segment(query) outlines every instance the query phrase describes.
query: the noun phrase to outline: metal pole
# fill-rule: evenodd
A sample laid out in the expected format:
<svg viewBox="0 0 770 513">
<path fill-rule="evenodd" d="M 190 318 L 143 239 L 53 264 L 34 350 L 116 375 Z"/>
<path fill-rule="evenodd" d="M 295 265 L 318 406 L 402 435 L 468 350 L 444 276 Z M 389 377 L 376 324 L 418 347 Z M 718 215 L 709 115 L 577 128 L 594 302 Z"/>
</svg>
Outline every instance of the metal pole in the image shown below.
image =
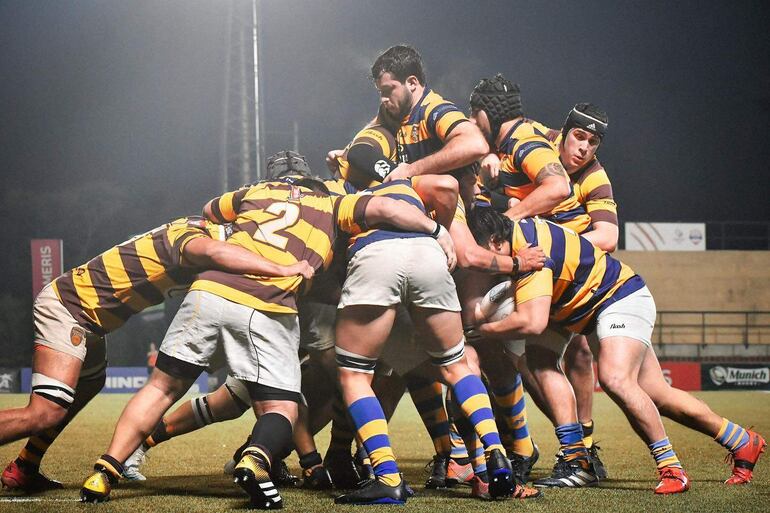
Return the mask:
<svg viewBox="0 0 770 513">
<path fill-rule="evenodd" d="M 298 153 L 299 153 L 299 140 L 298 123 L 295 119 L 295 121 L 293 121 L 293 150 Z"/>
<path fill-rule="evenodd" d="M 225 55 L 225 79 L 223 97 L 223 104 L 221 134 L 220 145 L 220 167 L 221 165 L 220 188 L 222 193 L 227 192 L 229 185 L 228 181 L 229 165 L 229 139 L 228 135 L 229 127 L 229 121 L 230 85 L 232 38 L 233 8 L 233 0 L 227 2 L 227 17 Z"/>
<path fill-rule="evenodd" d="M 262 163 L 261 134 L 261 129 L 259 83 L 259 70 L 258 63 L 259 59 L 258 50 L 258 33 L 257 10 L 257 0 L 252 0 L 252 28 L 253 50 L 253 58 L 254 68 L 253 72 L 254 86 L 254 110 L 255 130 L 254 134 L 255 152 L 255 167 L 257 181 L 262 179 L 261 167 Z"/>
</svg>

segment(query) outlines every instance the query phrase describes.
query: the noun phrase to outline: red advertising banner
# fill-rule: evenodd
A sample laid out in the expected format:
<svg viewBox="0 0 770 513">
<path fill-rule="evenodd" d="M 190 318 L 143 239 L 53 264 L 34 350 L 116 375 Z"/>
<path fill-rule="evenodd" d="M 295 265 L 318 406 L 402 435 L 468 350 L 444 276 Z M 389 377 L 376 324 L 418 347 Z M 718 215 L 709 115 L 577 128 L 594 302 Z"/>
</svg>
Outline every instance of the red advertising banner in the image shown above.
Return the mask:
<svg viewBox="0 0 770 513">
<path fill-rule="evenodd" d="M 61 239 L 31 239 L 31 246 L 32 272 L 32 290 L 34 297 L 49 283 L 63 272 L 63 245 Z"/>
<path fill-rule="evenodd" d="M 661 361 L 660 364 L 665 380 L 673 387 L 686 391 L 697 391 L 702 389 L 701 378 L 701 364 L 696 362 L 677 362 Z M 596 377 L 595 390 L 600 391 L 602 390 L 598 382 L 598 375 L 596 371 L 596 366 L 594 363 L 594 372 Z"/>
</svg>

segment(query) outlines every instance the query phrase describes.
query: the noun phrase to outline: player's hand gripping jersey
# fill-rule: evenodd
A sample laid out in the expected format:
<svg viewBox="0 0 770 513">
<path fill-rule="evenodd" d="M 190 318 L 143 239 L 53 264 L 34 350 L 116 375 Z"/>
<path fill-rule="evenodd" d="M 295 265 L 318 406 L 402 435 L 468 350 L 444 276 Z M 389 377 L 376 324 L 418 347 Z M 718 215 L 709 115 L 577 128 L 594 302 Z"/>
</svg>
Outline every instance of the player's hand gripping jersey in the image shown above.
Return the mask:
<svg viewBox="0 0 770 513">
<path fill-rule="evenodd" d="M 186 244 L 194 238 L 205 237 L 224 239 L 224 227 L 208 222 L 201 218 L 190 217 L 179 219 L 122 243 L 108 250 L 84 264 L 71 270 L 54 280 L 52 286 L 61 302 L 78 322 L 95 334 L 102 335 L 115 330 L 133 315 L 150 306 L 162 303 L 171 290 L 188 288 L 198 270 L 183 259 L 183 251 Z"/>
<path fill-rule="evenodd" d="M 644 280 L 629 267 L 614 258 L 571 230 L 555 223 L 537 218 L 528 218 L 515 222 L 511 245 L 514 252 L 528 244 L 539 245 L 544 251 L 547 257 L 545 266 L 542 270 L 525 275 L 516 282 L 515 303 L 522 303 L 538 297 L 551 295 L 551 321 L 575 333 L 589 333 L 594 329 L 593 322 L 597 314 L 608 306 L 645 286 Z"/>
<path fill-rule="evenodd" d="M 371 196 L 348 195 L 344 196 L 331 196 L 314 192 L 306 188 L 279 181 L 270 181 L 225 194 L 211 201 L 212 213 L 218 222 L 233 222 L 233 234 L 226 242 L 238 245 L 278 264 L 290 265 L 304 259 L 317 270 L 328 265 L 332 257 L 332 248 L 338 229 L 348 232 L 358 230 L 363 223 L 366 206 Z M 211 270 L 201 273 L 190 290 L 204 290 L 234 302 L 259 310 L 280 313 L 296 313 L 296 295 L 302 282 L 302 276 L 268 277 L 229 274 L 225 272 Z"/>
<path fill-rule="evenodd" d="M 558 152 L 550 141 L 545 136 L 545 127 L 526 119 L 521 119 L 509 129 L 497 151 L 500 161 L 499 186 L 507 197 L 512 197 L 522 200 L 537 187 L 536 178 L 541 169 L 552 162 L 561 166 Z M 580 204 L 572 184 L 570 184 L 570 195 L 550 212 L 541 215 L 581 233 L 587 229 L 591 221 L 584 207 Z"/>
</svg>

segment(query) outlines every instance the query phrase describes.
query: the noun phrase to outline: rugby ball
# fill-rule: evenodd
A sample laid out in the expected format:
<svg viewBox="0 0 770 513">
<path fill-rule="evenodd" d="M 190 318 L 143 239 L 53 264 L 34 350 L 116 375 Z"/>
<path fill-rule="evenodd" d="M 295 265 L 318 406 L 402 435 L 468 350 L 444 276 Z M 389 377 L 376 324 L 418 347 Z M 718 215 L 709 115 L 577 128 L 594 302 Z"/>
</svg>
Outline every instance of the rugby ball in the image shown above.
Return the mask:
<svg viewBox="0 0 770 513">
<path fill-rule="evenodd" d="M 515 310 L 515 300 L 514 296 L 515 288 L 511 280 L 506 280 L 492 287 L 475 307 L 475 318 L 477 323 L 498 321 L 504 319 Z"/>
</svg>

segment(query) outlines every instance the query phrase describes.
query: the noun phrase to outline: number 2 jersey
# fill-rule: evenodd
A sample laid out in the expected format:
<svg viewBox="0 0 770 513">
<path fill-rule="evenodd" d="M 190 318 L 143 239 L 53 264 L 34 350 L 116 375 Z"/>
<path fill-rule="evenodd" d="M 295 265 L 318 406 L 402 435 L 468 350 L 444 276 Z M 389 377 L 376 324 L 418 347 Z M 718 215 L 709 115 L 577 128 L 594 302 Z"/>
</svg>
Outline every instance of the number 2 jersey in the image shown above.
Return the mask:
<svg viewBox="0 0 770 513">
<path fill-rule="evenodd" d="M 188 288 L 199 270 L 185 260 L 183 254 L 185 245 L 194 238 L 206 237 L 224 240 L 224 227 L 209 222 L 199 217 L 180 218 L 111 248 L 88 262 L 69 271 L 54 280 L 52 286 L 59 300 L 79 323 L 93 333 L 103 335 L 120 327 L 133 315 L 150 306 L 162 303 L 171 290 Z"/>
<path fill-rule="evenodd" d="M 226 242 L 238 245 L 280 265 L 291 265 L 304 260 L 317 270 L 328 265 L 332 258 L 334 241 L 339 231 L 351 232 L 360 231 L 365 224 L 365 208 L 372 196 L 360 195 L 329 196 L 281 181 L 268 181 L 225 194 L 212 200 L 212 212 L 217 222 L 233 222 L 233 234 Z M 190 290 L 203 290 L 232 301 L 258 310 L 279 313 L 296 313 L 296 296 L 302 282 L 302 276 L 270 277 L 232 274 L 214 270 L 202 272 L 192 285 Z"/>
<path fill-rule="evenodd" d="M 644 280 L 629 267 L 593 245 L 588 240 L 571 230 L 549 221 L 536 218 L 526 218 L 514 223 L 512 250 L 516 251 L 528 244 L 541 246 L 547 257 L 545 267 L 539 271 L 529 273 L 517 280 L 515 298 L 518 304 L 535 298 L 551 295 L 551 307 L 550 318 L 552 322 L 572 332 L 587 334 L 594 330 L 596 315 L 609 305 L 645 287 Z"/>
</svg>

